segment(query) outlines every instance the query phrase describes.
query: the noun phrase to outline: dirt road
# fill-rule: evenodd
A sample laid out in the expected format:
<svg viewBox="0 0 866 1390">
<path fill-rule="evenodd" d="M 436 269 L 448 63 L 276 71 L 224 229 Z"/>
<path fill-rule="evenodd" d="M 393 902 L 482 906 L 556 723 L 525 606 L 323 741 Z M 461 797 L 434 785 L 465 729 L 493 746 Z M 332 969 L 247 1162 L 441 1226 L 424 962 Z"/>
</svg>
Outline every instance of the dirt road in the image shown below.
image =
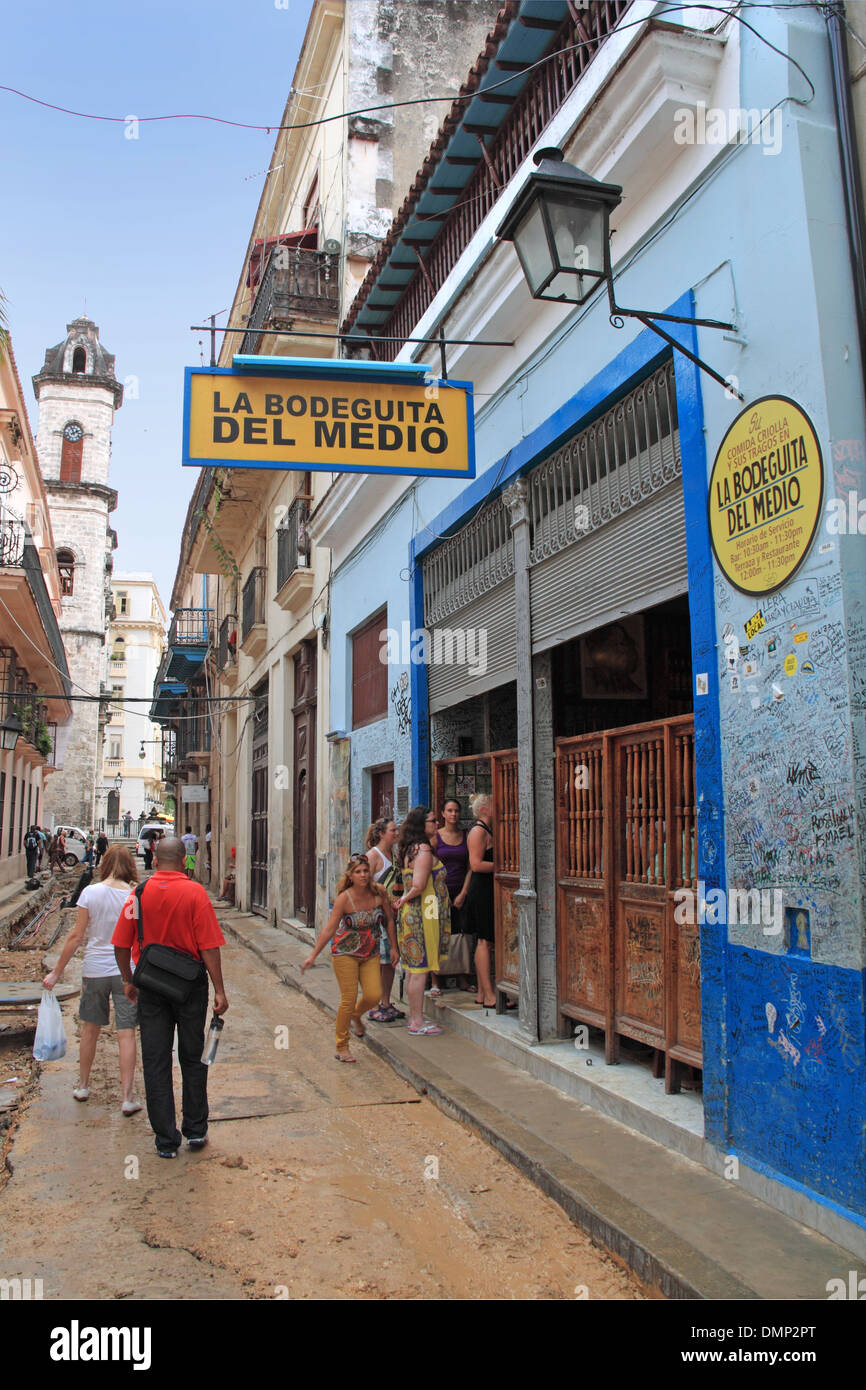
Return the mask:
<svg viewBox="0 0 866 1390">
<path fill-rule="evenodd" d="M 13 1174 L 0 1196 L 0 1267 L 5 1276 L 42 1277 L 45 1299 L 575 1299 L 640 1299 L 641 1285 L 571 1225 L 563 1213 L 486 1145 L 418 1095 L 360 1043 L 355 1067 L 332 1061 L 333 1024 L 312 1003 L 285 987 L 245 948 L 229 945 L 223 953 L 231 1007 L 210 1081 L 211 1144 L 196 1155 L 184 1148 L 173 1163 L 157 1158 L 145 1114 L 121 1117 L 114 1032 L 103 1032 L 86 1104 L 71 1097 L 77 1073 L 77 1030 L 73 1006 L 64 1008 L 70 1047 L 65 1060 L 43 1066 L 38 1092 L 23 1116 L 9 1157 Z"/>
</svg>

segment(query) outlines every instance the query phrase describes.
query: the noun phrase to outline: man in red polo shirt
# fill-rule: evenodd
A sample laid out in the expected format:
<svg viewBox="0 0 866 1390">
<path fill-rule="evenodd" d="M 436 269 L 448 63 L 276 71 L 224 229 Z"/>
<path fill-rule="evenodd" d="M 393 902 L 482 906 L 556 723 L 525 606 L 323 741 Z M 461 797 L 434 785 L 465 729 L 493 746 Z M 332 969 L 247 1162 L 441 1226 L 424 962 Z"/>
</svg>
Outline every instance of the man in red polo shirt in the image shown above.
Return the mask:
<svg viewBox="0 0 866 1390">
<path fill-rule="evenodd" d="M 204 886 L 187 878 L 184 869 L 185 847 L 178 838 L 160 839 L 155 851 L 156 872 L 146 883 L 141 898 L 143 944 L 157 942 L 183 952 L 201 962 L 201 977 L 183 1005 L 143 987 L 138 990 L 132 983 L 131 960 L 138 961 L 137 904 L 132 897 L 125 905 L 114 930 L 112 943 L 127 999 L 138 1004 L 142 1062 L 148 1117 L 154 1132 L 157 1153 L 164 1158 L 175 1158 L 182 1139 L 177 1127 L 172 1078 L 172 1051 L 176 1026 L 178 1035 L 178 1056 L 182 1073 L 183 1134 L 192 1150 L 207 1144 L 207 1066 L 201 1062 L 208 1001 L 208 974 L 214 985 L 213 1014 L 222 1015 L 228 1007 L 221 971 L 220 951 L 224 938 Z"/>
</svg>

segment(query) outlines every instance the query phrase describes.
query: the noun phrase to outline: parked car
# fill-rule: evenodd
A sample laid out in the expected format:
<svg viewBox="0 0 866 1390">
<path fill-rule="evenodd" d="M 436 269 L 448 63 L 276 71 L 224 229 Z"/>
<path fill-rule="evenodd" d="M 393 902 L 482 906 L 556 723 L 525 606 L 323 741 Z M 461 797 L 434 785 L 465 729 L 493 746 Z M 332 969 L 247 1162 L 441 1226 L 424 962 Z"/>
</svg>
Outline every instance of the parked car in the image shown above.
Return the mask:
<svg viewBox="0 0 866 1390">
<path fill-rule="evenodd" d="M 67 867 L 72 868 L 83 861 L 86 851 L 87 833 L 79 827 L 69 826 L 54 826 L 54 833 L 61 832 L 65 837 L 66 850 L 64 858 L 64 862 Z"/>
<path fill-rule="evenodd" d="M 162 821 L 150 821 L 143 825 L 139 834 L 136 848 L 136 852 L 139 857 L 143 857 L 145 848 L 145 837 L 152 838 L 154 832 L 158 832 L 163 836 L 171 834 L 173 827 L 167 823 Z"/>
</svg>

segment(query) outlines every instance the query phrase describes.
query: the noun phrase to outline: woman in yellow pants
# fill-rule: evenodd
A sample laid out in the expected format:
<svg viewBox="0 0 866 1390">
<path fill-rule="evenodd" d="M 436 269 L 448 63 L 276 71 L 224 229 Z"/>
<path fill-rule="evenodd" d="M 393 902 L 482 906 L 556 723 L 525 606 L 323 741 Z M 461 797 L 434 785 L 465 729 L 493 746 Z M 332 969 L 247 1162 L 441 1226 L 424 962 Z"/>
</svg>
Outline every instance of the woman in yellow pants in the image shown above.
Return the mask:
<svg viewBox="0 0 866 1390">
<path fill-rule="evenodd" d="M 350 856 L 345 872 L 337 885 L 337 895 L 328 921 L 319 936 L 312 952 L 302 965 L 302 971 L 309 969 L 326 945 L 331 941 L 331 957 L 341 996 L 336 1022 L 336 1061 L 352 1063 L 356 1060 L 349 1050 L 349 1028 L 359 1038 L 366 1034 L 361 1017 L 376 1004 L 381 994 L 379 943 L 381 933 L 386 931 L 391 945 L 390 960 L 395 967 L 399 962 L 394 921 L 389 895 L 371 880 L 370 866 L 365 853 Z"/>
</svg>

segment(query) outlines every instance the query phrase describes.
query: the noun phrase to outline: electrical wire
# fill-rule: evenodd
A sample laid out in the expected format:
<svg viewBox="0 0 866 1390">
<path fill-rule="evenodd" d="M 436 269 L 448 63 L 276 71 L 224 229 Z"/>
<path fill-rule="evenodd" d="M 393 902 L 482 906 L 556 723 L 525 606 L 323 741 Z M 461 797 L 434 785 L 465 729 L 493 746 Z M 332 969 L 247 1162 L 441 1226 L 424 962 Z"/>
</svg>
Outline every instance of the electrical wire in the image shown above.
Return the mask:
<svg viewBox="0 0 866 1390">
<path fill-rule="evenodd" d="M 486 96 L 543 66 L 555 58 L 589 47 L 597 46 L 599 40 L 590 38 L 552 51 L 515 73 L 470 93 L 411 98 L 343 111 L 309 121 L 267 125 L 234 120 L 206 113 L 175 113 L 135 117 L 138 124 L 186 120 L 200 120 L 242 129 L 269 133 L 307 129 L 353 117 L 414 106 L 449 102 L 453 104 L 471 103 L 482 89 Z M 105 123 L 126 124 L 131 118 L 127 116 L 113 116 L 84 112 L 58 105 L 4 84 L 0 84 L 0 90 L 47 109 L 78 118 Z M 737 19 L 768 47 L 784 58 L 800 72 L 815 93 L 814 84 L 796 59 L 775 45 L 732 9 L 717 5 L 700 5 L 702 10 Z M 679 4 L 655 11 L 653 18 L 696 8 L 694 4 Z M 646 24 L 646 16 L 617 25 L 612 32 L 618 33 Z M 753 10 L 778 9 L 777 5 L 769 3 L 755 4 L 745 3 L 740 8 Z M 785 8 L 813 8 L 812 0 L 805 0 L 802 4 L 789 5 Z"/>
</svg>

